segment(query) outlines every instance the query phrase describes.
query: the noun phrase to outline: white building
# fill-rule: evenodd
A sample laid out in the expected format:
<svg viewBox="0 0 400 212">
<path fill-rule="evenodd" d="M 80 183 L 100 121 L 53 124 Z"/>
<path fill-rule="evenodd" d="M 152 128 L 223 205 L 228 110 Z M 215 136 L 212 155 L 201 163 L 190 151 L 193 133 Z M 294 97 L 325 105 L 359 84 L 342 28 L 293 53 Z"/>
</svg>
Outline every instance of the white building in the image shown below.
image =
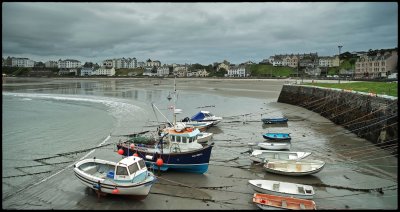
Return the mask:
<svg viewBox="0 0 400 212">
<path fill-rule="evenodd" d="M 149 67 L 154 67 L 152 66 L 159 67 L 161 66 L 161 62 L 157 60 L 153 61 L 149 59 L 146 61 L 146 66 Z"/>
<path fill-rule="evenodd" d="M 160 76 L 168 76 L 169 74 L 169 67 L 167 66 L 161 66 L 163 67 L 158 67 L 157 70 L 157 75 Z"/>
<path fill-rule="evenodd" d="M 182 65 L 180 66 L 175 66 L 173 69 L 174 76 L 175 75 L 178 77 L 185 77 L 187 76 L 188 68 L 186 65 Z"/>
<path fill-rule="evenodd" d="M 227 73 L 226 76 L 229 77 L 246 77 L 249 75 L 246 72 L 246 71 L 245 67 L 241 66 L 242 67 L 231 67 L 229 68 Z"/>
<path fill-rule="evenodd" d="M 34 61 L 27 58 L 18 58 L 12 57 L 11 60 L 11 66 L 14 67 L 34 67 Z"/>
<path fill-rule="evenodd" d="M 92 76 L 94 73 L 94 68 L 89 68 L 85 67 L 81 69 L 81 72 L 80 76 Z"/>
<path fill-rule="evenodd" d="M 115 68 L 100 68 L 96 70 L 95 70 L 93 75 L 104 76 L 115 76 Z"/>
<path fill-rule="evenodd" d="M 137 62 L 136 58 L 119 58 L 115 59 L 111 59 L 103 60 L 103 67 L 108 68 L 113 68 L 117 69 L 126 68 L 136 68 L 137 66 Z"/>
<path fill-rule="evenodd" d="M 58 62 L 58 68 L 79 68 L 81 67 L 81 63 L 80 61 L 71 59 L 63 60 L 60 59 Z"/>
<path fill-rule="evenodd" d="M 317 59 L 319 59 L 318 62 L 320 67 L 335 67 L 339 66 L 339 59 L 337 55 L 333 57 L 328 56 L 324 57 L 322 56 Z"/>
</svg>

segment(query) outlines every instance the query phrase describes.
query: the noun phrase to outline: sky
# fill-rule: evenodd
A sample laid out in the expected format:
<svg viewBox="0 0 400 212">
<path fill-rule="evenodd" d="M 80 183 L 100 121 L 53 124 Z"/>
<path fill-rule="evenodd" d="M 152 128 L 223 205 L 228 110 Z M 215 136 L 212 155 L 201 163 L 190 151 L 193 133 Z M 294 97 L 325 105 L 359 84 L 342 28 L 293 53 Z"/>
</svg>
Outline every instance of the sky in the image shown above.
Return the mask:
<svg viewBox="0 0 400 212">
<path fill-rule="evenodd" d="M 75 59 L 85 62 L 101 63 L 105 59 L 134 57 L 139 61 L 158 60 L 163 64 L 191 64 L 198 63 L 206 65 L 225 60 L 235 64 L 251 61 L 257 63 L 276 54 L 306 53 L 317 52 L 319 56 L 332 56 L 339 53 L 338 45 L 343 46 L 340 52 L 365 51 L 372 49 L 385 49 L 398 47 L 398 2 L 296 2 L 204 3 L 111 3 L 3 2 L 2 7 L 2 57 L 27 57 L 35 61 Z"/>
</svg>

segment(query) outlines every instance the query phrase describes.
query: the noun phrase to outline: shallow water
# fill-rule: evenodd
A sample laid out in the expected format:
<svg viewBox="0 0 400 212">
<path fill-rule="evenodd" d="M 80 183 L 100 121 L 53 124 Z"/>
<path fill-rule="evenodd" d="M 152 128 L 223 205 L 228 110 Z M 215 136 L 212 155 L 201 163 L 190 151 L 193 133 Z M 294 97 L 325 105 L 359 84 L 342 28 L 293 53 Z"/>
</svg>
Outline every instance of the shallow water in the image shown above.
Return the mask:
<svg viewBox="0 0 400 212">
<path fill-rule="evenodd" d="M 183 109 L 183 113 L 178 115 L 178 119 L 193 115 L 200 110 L 208 110 L 225 119 L 209 131 L 214 133 L 214 143 L 209 170 L 202 175 L 188 173 L 170 172 L 161 173 L 159 180 L 152 188 L 148 197 L 140 202 L 127 197 L 109 195 L 98 200 L 96 194 L 79 182 L 74 175 L 70 165 L 85 156 L 117 161 L 122 157 L 115 152 L 115 144 L 88 152 L 58 156 L 60 154 L 95 147 L 101 143 L 110 144 L 118 140 L 114 135 L 126 134 L 155 129 L 157 122 L 166 120 L 158 113 L 153 113 L 152 102 L 170 121 L 173 117 L 167 107 L 173 104 L 167 100 L 168 94 L 173 91 L 173 79 L 162 79 L 160 85 L 154 85 L 158 80 L 142 79 L 32 79 L 7 78 L 3 86 L 3 140 L 2 144 L 3 158 L 3 208 L 8 209 L 258 209 L 251 201 L 254 192 L 246 181 L 253 179 L 268 179 L 313 185 L 316 193 L 314 200 L 318 209 L 397 209 L 397 159 L 392 156 L 317 114 L 299 107 L 276 102 L 284 81 L 274 80 L 256 80 L 246 81 L 178 79 L 176 83 L 178 94 L 177 107 Z M 262 134 L 268 132 L 278 132 L 291 133 L 292 141 L 292 151 L 312 151 L 311 159 L 324 160 L 327 164 L 321 172 L 310 176 L 294 177 L 272 174 L 263 170 L 261 164 L 253 164 L 249 158 L 250 151 L 246 143 L 263 141 Z M 261 118 L 271 116 L 276 117 L 284 115 L 290 119 L 287 125 L 262 125 Z M 383 194 L 373 189 L 383 187 Z"/>
</svg>

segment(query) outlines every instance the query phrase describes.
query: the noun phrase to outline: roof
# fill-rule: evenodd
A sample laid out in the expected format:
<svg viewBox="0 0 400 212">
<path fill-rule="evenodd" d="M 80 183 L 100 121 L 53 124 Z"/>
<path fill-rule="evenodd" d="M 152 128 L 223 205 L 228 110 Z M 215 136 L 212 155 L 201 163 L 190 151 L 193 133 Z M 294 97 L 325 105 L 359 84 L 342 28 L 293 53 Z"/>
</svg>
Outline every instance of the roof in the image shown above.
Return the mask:
<svg viewBox="0 0 400 212">
<path fill-rule="evenodd" d="M 117 163 L 117 165 L 124 165 L 128 166 L 140 160 L 142 158 L 135 156 L 130 156 L 125 158 L 124 158 Z"/>
<path fill-rule="evenodd" d="M 182 130 L 181 132 L 177 132 L 172 128 L 168 129 L 169 136 L 170 135 L 185 137 L 193 137 L 200 133 L 199 129 L 195 129 L 192 131 L 191 132 L 186 130 Z"/>
</svg>

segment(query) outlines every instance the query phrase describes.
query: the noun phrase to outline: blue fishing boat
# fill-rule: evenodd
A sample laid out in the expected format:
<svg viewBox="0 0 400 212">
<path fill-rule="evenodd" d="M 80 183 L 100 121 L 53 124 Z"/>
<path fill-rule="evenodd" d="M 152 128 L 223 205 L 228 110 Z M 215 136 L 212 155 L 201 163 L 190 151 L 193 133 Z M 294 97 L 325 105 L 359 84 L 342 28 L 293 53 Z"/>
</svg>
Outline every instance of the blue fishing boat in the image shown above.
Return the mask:
<svg viewBox="0 0 400 212">
<path fill-rule="evenodd" d="M 273 140 L 277 140 L 277 141 L 281 140 L 285 140 L 286 141 L 291 140 L 290 133 L 266 133 L 262 135 L 265 139 Z"/>
<path fill-rule="evenodd" d="M 287 123 L 288 119 L 283 117 L 281 118 L 262 118 L 261 121 L 265 124 L 276 124 Z"/>
<path fill-rule="evenodd" d="M 192 116 L 190 120 L 192 121 L 203 122 L 211 122 L 213 126 L 217 124 L 222 121 L 223 118 L 222 117 L 218 117 L 214 115 L 208 111 L 201 111 L 199 112 L 193 116 Z"/>
<path fill-rule="evenodd" d="M 201 174 L 205 173 L 208 169 L 211 153 L 214 143 L 203 145 L 198 143 L 198 139 L 204 137 L 200 130 L 192 126 L 188 127 L 184 122 L 176 122 L 176 114 L 183 111 L 180 109 L 176 109 L 174 103 L 173 108 L 174 114 L 174 122 L 172 123 L 167 119 L 169 125 L 159 128 L 158 135 L 158 139 L 157 143 L 137 144 L 129 143 L 129 140 L 117 144 L 119 154 L 127 156 L 134 155 L 143 158 L 147 166 L 164 171 L 171 169 L 172 170 L 197 173 Z M 156 109 L 162 114 L 160 110 L 153 104 L 151 105 Z M 176 89 L 174 92 L 174 102 L 176 98 Z M 173 99 L 169 94 L 168 99 L 169 100 Z"/>
<path fill-rule="evenodd" d="M 167 127 L 161 131 L 160 141 L 154 145 L 134 144 L 127 142 L 118 143 L 117 146 L 119 153 L 125 156 L 129 156 L 134 155 L 143 158 L 147 166 L 157 170 L 166 171 L 170 169 L 179 171 L 197 173 L 201 174 L 206 172 L 208 169 L 211 152 L 214 143 L 204 146 L 197 142 L 197 139 L 201 134 L 198 129 L 188 128 L 179 128 L 178 130 L 173 127 Z"/>
</svg>

